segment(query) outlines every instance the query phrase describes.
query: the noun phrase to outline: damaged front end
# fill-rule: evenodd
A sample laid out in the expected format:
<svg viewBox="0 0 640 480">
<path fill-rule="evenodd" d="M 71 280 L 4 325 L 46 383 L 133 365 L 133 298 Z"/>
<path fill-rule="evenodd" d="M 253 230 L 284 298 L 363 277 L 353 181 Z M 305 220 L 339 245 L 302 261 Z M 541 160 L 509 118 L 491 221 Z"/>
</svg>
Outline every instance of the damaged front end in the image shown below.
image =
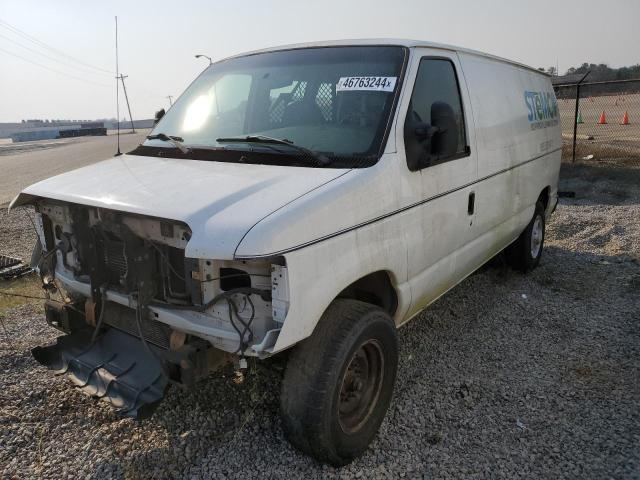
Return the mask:
<svg viewBox="0 0 640 480">
<path fill-rule="evenodd" d="M 226 362 L 235 360 L 239 366 L 245 364 L 244 356 L 270 356 L 288 308 L 288 290 L 286 268 L 283 258 L 255 261 L 239 261 L 193 258 L 184 255 L 191 235 L 190 227 L 179 222 L 140 216 L 117 211 L 41 199 L 36 202 L 38 232 L 43 250 L 37 269 L 50 298 L 45 305 L 46 319 L 49 324 L 65 333 L 52 345 L 33 348 L 35 359 L 58 374 L 67 373 L 74 383 L 89 395 L 109 401 L 125 415 L 141 418 L 151 414 L 170 384 L 190 386 Z"/>
</svg>

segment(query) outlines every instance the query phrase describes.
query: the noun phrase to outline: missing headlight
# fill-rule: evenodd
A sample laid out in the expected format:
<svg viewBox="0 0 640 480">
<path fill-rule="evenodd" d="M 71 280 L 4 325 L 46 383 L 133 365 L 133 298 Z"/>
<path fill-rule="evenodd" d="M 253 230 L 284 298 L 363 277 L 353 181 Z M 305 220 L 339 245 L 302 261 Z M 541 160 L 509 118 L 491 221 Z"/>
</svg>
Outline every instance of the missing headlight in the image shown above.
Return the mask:
<svg viewBox="0 0 640 480">
<path fill-rule="evenodd" d="M 233 268 L 220 268 L 220 289 L 223 291 L 227 291 L 239 288 L 249 288 L 252 286 L 250 274 L 242 270 Z"/>
</svg>

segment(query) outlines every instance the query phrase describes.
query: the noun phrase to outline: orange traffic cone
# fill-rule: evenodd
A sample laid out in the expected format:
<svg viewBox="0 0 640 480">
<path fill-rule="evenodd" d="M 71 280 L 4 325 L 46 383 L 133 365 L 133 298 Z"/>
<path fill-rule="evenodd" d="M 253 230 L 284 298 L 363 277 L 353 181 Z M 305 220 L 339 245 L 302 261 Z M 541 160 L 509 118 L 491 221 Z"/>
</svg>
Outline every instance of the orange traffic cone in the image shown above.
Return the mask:
<svg viewBox="0 0 640 480">
<path fill-rule="evenodd" d="M 607 124 L 605 113 L 604 109 L 599 119 L 598 124 Z"/>
<path fill-rule="evenodd" d="M 630 124 L 629 120 L 628 113 L 629 112 L 625 111 L 621 124 L 622 125 L 628 125 Z"/>
</svg>

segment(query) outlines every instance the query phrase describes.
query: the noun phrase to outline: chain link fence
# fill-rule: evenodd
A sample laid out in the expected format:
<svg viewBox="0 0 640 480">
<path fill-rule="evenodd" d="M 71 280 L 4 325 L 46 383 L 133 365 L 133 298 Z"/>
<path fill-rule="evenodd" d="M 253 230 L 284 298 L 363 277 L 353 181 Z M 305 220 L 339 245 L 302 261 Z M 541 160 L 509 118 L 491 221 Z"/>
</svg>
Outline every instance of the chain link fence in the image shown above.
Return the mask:
<svg viewBox="0 0 640 480">
<path fill-rule="evenodd" d="M 563 160 L 572 162 L 593 160 L 600 161 L 612 161 L 640 167 L 640 79 L 598 82 L 589 82 L 585 81 L 571 84 L 559 84 L 554 86 L 558 101 L 563 139 Z"/>
</svg>

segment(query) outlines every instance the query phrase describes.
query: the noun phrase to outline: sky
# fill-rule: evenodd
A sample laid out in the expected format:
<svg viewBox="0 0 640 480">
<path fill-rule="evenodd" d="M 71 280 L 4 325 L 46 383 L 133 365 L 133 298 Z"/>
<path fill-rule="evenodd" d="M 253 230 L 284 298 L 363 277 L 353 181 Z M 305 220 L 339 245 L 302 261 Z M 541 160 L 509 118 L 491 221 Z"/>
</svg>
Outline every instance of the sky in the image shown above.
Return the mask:
<svg viewBox="0 0 640 480">
<path fill-rule="evenodd" d="M 120 72 L 128 76 L 125 81 L 134 119 L 151 118 L 155 111 L 168 106 L 168 95 L 178 96 L 207 65 L 207 60 L 193 58 L 199 53 L 218 59 L 245 51 L 285 44 L 332 39 L 374 38 L 412 38 L 462 46 L 494 54 L 536 67 L 558 66 L 561 73 L 584 62 L 603 63 L 616 67 L 640 63 L 640 30 L 637 25 L 640 14 L 640 1 L 634 0 L 364 0 L 315 1 L 293 0 L 182 0 L 178 1 L 62 0 L 0 0 L 0 122 L 11 122 L 29 118 L 89 119 L 115 117 L 116 104 L 114 30 L 114 17 L 118 15 L 119 31 Z M 121 117 L 126 108 L 121 98 Z"/>
</svg>

